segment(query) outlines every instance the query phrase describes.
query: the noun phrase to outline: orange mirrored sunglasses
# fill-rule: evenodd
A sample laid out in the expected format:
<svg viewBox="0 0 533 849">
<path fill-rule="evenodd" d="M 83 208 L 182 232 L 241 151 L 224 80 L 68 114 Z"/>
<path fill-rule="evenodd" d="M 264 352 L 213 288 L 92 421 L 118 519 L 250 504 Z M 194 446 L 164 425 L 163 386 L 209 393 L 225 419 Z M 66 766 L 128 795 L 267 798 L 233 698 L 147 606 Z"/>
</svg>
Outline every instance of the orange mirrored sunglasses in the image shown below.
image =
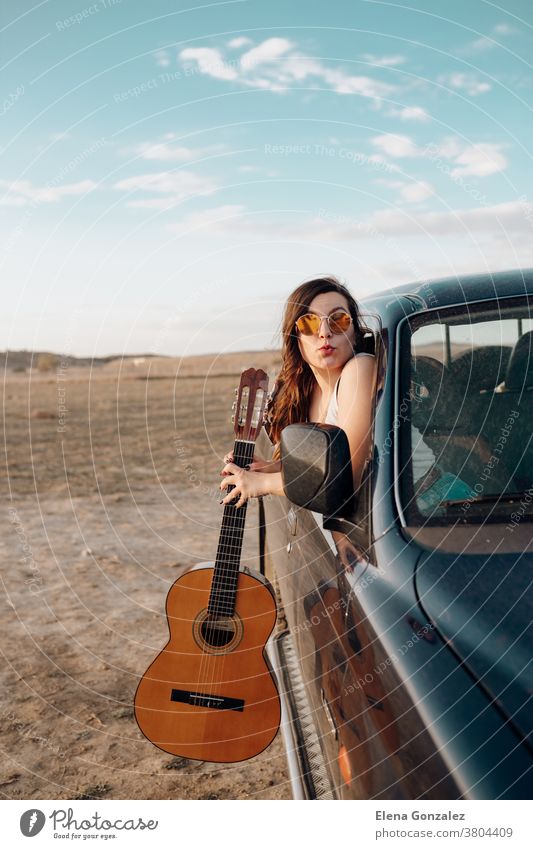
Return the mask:
<svg viewBox="0 0 533 849">
<path fill-rule="evenodd" d="M 336 334 L 346 333 L 352 322 L 352 318 L 350 314 L 343 310 L 337 310 L 326 316 L 320 316 L 314 313 L 309 313 L 302 316 L 295 322 L 296 329 L 303 335 L 309 336 L 317 334 L 320 329 L 322 319 L 326 319 L 331 333 Z"/>
</svg>

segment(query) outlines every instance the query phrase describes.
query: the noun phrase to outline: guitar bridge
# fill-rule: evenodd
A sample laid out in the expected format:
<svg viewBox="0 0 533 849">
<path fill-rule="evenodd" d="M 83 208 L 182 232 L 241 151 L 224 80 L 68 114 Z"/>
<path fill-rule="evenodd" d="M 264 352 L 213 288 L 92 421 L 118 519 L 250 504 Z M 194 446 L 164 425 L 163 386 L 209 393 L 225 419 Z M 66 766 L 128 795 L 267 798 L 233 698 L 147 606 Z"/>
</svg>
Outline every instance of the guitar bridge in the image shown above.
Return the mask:
<svg viewBox="0 0 533 849">
<path fill-rule="evenodd" d="M 209 708 L 221 710 L 228 709 L 242 712 L 245 704 L 244 700 L 221 696 L 177 689 L 172 689 L 170 699 L 172 701 L 184 703 L 199 707 Z"/>
</svg>

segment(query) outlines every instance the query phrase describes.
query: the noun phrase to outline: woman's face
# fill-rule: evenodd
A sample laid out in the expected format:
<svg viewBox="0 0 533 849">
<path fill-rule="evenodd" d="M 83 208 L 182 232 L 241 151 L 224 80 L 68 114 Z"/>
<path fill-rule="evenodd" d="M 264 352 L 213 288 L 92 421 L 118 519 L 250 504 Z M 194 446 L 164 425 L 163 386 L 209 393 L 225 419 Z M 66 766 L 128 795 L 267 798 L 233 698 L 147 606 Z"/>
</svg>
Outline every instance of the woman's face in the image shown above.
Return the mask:
<svg viewBox="0 0 533 849">
<path fill-rule="evenodd" d="M 340 369 L 353 355 L 353 348 L 355 341 L 355 329 L 352 321 L 347 331 L 340 333 L 332 333 L 326 320 L 322 319 L 318 333 L 307 336 L 300 333 L 298 337 L 299 348 L 303 358 L 310 366 L 322 369 Z M 307 311 L 322 316 L 326 316 L 339 309 L 349 312 L 348 303 L 344 295 L 332 291 L 317 295 L 312 301 Z"/>
</svg>

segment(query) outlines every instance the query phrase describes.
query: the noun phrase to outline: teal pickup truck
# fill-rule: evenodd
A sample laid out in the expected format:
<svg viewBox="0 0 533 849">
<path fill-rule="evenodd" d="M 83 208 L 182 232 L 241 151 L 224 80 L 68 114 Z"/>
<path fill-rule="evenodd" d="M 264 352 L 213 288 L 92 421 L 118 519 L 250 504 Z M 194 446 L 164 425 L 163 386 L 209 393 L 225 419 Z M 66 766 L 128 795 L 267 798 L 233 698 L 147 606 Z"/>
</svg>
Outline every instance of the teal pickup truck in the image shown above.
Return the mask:
<svg viewBox="0 0 533 849">
<path fill-rule="evenodd" d="M 532 785 L 532 707 L 533 425 L 533 270 L 515 270 L 406 285 L 374 295 L 361 303 L 378 361 L 372 447 L 359 491 L 352 493 L 346 437 L 338 427 L 310 423 L 291 425 L 282 434 L 282 472 L 286 497 L 263 498 L 260 504 L 260 552 L 266 575 L 276 584 L 283 624 L 268 647 L 283 696 L 283 732 L 294 798 L 356 799 L 529 799 Z M 272 445 L 263 431 L 257 447 L 261 456 L 271 456 Z"/>
</svg>

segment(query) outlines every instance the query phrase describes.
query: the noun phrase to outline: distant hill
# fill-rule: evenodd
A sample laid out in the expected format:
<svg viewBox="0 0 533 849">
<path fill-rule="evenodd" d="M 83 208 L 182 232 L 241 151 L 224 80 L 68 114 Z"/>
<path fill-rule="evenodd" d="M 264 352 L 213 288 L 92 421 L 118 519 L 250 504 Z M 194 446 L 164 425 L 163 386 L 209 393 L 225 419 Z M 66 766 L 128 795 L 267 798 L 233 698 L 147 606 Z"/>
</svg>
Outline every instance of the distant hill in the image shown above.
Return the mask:
<svg viewBox="0 0 533 849">
<path fill-rule="evenodd" d="M 249 367 L 264 368 L 268 371 L 277 368 L 280 363 L 280 352 L 273 350 L 242 352 L 217 353 L 179 357 L 149 354 L 113 355 L 102 357 L 78 357 L 46 351 L 8 351 L 0 352 L 0 370 L 5 370 L 8 374 L 28 372 L 35 374 L 52 375 L 58 369 L 64 370 L 71 377 L 86 375 L 89 368 L 93 370 L 92 377 L 121 374 L 125 376 L 152 377 L 189 377 L 206 375 L 237 374 L 243 369 Z"/>
<path fill-rule="evenodd" d="M 66 363 L 77 366 L 100 366 L 110 362 L 118 357 L 115 355 L 111 355 L 104 357 L 77 357 L 70 355 L 65 355 L 47 351 L 32 351 L 24 349 L 11 351 L 13 350 L 0 351 L 0 368 L 5 368 L 9 371 L 15 370 L 36 368 L 40 358 L 45 357 Z M 151 355 L 131 355 L 131 357 L 135 357 L 139 356 L 143 357 Z"/>
</svg>

